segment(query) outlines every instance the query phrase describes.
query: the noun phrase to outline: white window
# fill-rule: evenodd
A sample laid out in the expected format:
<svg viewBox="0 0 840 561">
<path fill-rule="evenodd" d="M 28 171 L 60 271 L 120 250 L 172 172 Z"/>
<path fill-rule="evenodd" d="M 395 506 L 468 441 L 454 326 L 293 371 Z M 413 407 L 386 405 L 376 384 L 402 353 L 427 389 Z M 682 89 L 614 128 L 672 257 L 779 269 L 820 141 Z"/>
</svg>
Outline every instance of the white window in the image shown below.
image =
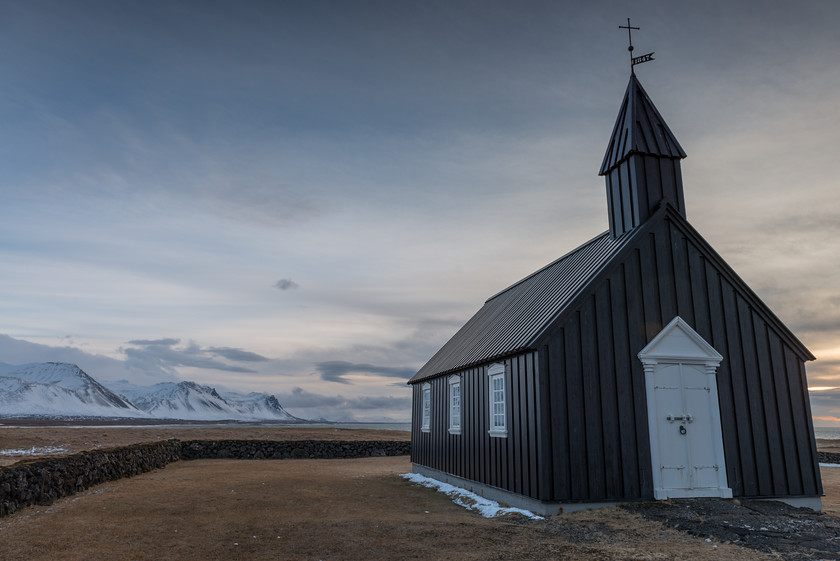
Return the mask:
<svg viewBox="0 0 840 561">
<path fill-rule="evenodd" d="M 422 423 L 421 430 L 424 432 L 430 432 L 431 408 L 431 387 L 429 383 L 426 383 L 421 386 L 422 401 Z"/>
<path fill-rule="evenodd" d="M 498 363 L 489 366 L 487 372 L 489 380 L 489 398 L 490 426 L 489 435 L 497 437 L 507 437 L 506 414 L 505 365 Z"/>
<path fill-rule="evenodd" d="M 451 376 L 449 379 L 449 434 L 461 434 L 461 380 L 460 376 Z"/>
</svg>

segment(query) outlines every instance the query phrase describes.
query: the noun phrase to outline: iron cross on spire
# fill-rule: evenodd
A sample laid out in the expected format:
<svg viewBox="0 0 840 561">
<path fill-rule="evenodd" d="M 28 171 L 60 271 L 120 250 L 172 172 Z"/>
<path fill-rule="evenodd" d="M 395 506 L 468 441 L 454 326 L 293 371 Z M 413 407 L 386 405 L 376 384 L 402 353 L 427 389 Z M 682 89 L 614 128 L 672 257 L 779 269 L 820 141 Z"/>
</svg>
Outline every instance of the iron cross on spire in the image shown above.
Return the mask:
<svg viewBox="0 0 840 561">
<path fill-rule="evenodd" d="M 632 44 L 632 30 L 638 30 L 641 28 L 632 26 L 631 25 L 629 16 L 627 19 L 627 26 L 617 26 L 621 29 L 628 29 L 628 35 L 629 45 L 628 50 L 630 54 L 631 64 L 631 74 L 634 74 L 634 65 L 650 61 L 655 59 L 651 56 L 655 53 L 653 52 L 637 57 L 633 57 L 633 52 L 634 48 Z"/>
</svg>

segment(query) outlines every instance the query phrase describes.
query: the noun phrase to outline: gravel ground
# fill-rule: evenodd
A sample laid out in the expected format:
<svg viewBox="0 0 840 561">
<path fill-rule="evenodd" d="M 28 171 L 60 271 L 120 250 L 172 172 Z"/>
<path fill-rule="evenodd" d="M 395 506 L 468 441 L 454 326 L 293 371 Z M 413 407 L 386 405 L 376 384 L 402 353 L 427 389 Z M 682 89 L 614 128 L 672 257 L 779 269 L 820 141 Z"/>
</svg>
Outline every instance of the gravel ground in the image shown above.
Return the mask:
<svg viewBox="0 0 840 561">
<path fill-rule="evenodd" d="M 633 503 L 621 507 L 628 511 L 636 513 L 648 520 L 654 520 L 693 536 L 708 538 L 716 542 L 728 543 L 767 553 L 779 553 L 785 560 L 840 559 L 840 518 L 805 508 L 796 508 L 780 502 L 765 501 L 705 499 L 686 499 L 657 502 Z"/>
</svg>

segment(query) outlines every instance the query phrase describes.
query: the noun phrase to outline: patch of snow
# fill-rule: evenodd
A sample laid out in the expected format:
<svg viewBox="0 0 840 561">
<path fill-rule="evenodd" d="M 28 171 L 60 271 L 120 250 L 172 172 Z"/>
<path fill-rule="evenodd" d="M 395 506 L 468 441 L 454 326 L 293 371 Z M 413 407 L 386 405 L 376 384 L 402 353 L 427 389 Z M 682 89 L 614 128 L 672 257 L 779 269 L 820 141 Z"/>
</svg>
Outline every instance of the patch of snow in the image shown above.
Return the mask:
<svg viewBox="0 0 840 561">
<path fill-rule="evenodd" d="M 68 450 L 64 447 L 47 446 L 39 447 L 34 446 L 28 449 L 8 449 L 0 450 L 0 456 L 39 456 L 65 452 Z"/>
<path fill-rule="evenodd" d="M 840 467 L 840 464 L 828 463 L 819 463 L 819 467 Z"/>
<path fill-rule="evenodd" d="M 437 480 L 414 473 L 407 473 L 400 476 L 412 482 L 444 493 L 453 499 L 453 502 L 470 510 L 474 510 L 484 517 L 489 518 L 511 513 L 517 513 L 532 519 L 543 519 L 543 517 L 524 509 L 509 507 L 501 507 L 497 502 L 487 499 L 465 489 L 441 482 Z"/>
</svg>

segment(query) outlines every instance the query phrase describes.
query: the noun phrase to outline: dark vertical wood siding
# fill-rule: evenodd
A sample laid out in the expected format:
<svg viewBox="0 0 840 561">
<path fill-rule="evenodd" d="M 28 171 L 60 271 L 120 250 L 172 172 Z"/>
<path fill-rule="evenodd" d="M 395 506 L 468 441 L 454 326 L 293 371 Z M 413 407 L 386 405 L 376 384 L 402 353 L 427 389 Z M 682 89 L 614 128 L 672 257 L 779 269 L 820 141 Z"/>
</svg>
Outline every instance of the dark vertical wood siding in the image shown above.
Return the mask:
<svg viewBox="0 0 840 561">
<path fill-rule="evenodd" d="M 672 318 L 679 315 L 725 357 L 718 370 L 718 389 L 728 480 L 735 496 L 810 496 L 822 494 L 803 362 L 733 276 L 674 222 L 667 218 L 635 242 L 575 303 L 545 337 L 550 396 L 553 501 L 596 501 L 653 497 L 644 373 L 637 354 Z"/>
<path fill-rule="evenodd" d="M 668 202 L 684 216 L 685 210 L 679 158 L 651 156 L 634 153 L 610 170 L 606 177 L 606 188 L 609 212 L 610 228 L 614 238 L 629 231 L 648 219 L 663 200 Z"/>
<path fill-rule="evenodd" d="M 638 251 L 633 253 L 631 259 L 606 278 L 583 301 L 581 307 L 567 318 L 549 338 L 549 369 L 551 400 L 553 463 L 556 471 L 553 501 L 603 501 L 641 498 L 652 494 L 644 380 L 641 364 L 630 351 L 644 339 L 642 286 Z"/>
<path fill-rule="evenodd" d="M 539 442 L 548 442 L 540 418 L 547 417 L 540 399 L 547 393 L 541 386 L 539 352 L 528 352 L 496 361 L 506 364 L 506 393 L 507 437 L 502 438 L 489 436 L 489 381 L 485 365 L 468 369 L 455 373 L 461 378 L 462 427 L 460 435 L 449 433 L 449 374 L 426 381 L 431 385 L 432 414 L 429 433 L 420 429 L 422 424 L 421 395 L 423 383 L 413 384 L 412 431 L 412 462 L 481 483 L 538 499 L 549 499 L 552 481 L 540 478 L 540 462 L 547 458 Z"/>
<path fill-rule="evenodd" d="M 448 434 L 448 376 L 432 379 L 432 431 L 421 433 L 421 383 L 415 384 L 412 417 L 412 462 L 535 498 L 554 501 L 606 501 L 653 497 L 644 371 L 636 354 L 678 314 L 723 356 L 717 376 L 728 483 L 736 497 L 816 496 L 822 493 L 802 354 L 749 290 L 679 217 L 668 214 L 644 230 L 574 301 L 535 344 L 538 349 L 507 358 L 508 438 L 490 438 L 486 365 L 462 370 L 462 435 Z"/>
</svg>

